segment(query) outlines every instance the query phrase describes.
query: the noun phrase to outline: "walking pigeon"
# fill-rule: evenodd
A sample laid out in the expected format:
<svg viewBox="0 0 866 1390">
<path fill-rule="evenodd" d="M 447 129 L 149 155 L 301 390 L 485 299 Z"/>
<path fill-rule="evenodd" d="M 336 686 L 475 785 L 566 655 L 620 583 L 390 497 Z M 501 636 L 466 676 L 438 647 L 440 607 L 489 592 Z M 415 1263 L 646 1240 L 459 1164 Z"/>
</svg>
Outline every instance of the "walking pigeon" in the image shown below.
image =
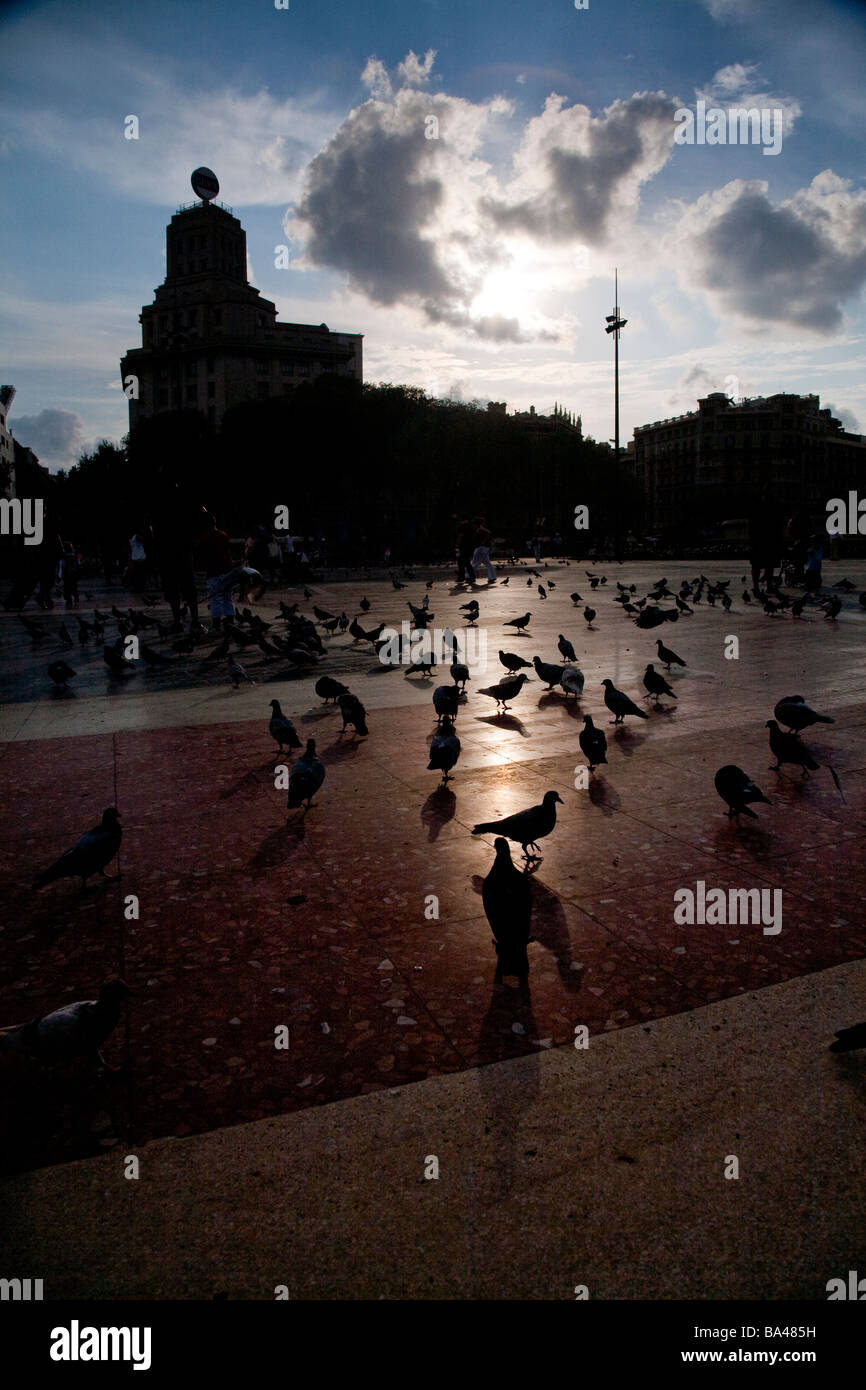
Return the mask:
<svg viewBox="0 0 866 1390">
<path fill-rule="evenodd" d="M 615 714 L 614 724 L 622 724 L 626 715 L 632 715 L 645 719 L 649 717 L 646 712 L 638 708 L 636 704 L 623 692 L 616 689 L 609 678 L 601 682 L 605 690 L 604 702 L 608 709 Z"/>
<path fill-rule="evenodd" d="M 577 659 L 573 644 L 561 634 L 559 634 L 557 643 L 559 651 L 566 662 L 571 663 L 576 663 Z"/>
<path fill-rule="evenodd" d="M 816 712 L 806 705 L 802 696 L 796 695 L 780 699 L 774 708 L 774 715 L 781 725 L 796 733 L 817 723 L 835 723 L 834 719 Z"/>
<path fill-rule="evenodd" d="M 330 700 L 336 702 L 340 695 L 348 693 L 348 687 L 325 674 L 317 680 L 314 687 L 315 693 L 321 697 L 326 703 Z"/>
<path fill-rule="evenodd" d="M 49 665 L 48 670 L 48 674 L 51 679 L 58 688 L 65 688 L 68 681 L 75 677 L 76 673 L 67 663 L 61 660 L 57 660 Z"/>
<path fill-rule="evenodd" d="M 296 809 L 306 800 L 308 810 L 311 804 L 312 798 L 322 785 L 325 778 L 325 766 L 316 755 L 315 739 L 308 739 L 304 752 L 295 763 L 290 774 L 287 801 L 288 809 Z"/>
<path fill-rule="evenodd" d="M 29 1023 L 0 1030 L 0 1051 L 22 1051 L 43 1064 L 62 1063 L 80 1056 L 93 1056 L 111 1070 L 119 1070 L 106 1062 L 100 1050 L 118 1024 L 124 999 L 132 993 L 122 979 L 103 983 L 97 1000 L 83 1000 L 70 1003 Z"/>
<path fill-rule="evenodd" d="M 500 704 L 505 709 L 509 708 L 507 701 L 515 698 L 528 678 L 523 672 L 505 678 L 496 685 L 480 689 L 478 693 L 491 697 L 497 701 L 497 711 Z"/>
<path fill-rule="evenodd" d="M 582 694 L 585 681 L 583 673 L 575 666 L 565 666 L 563 670 L 559 682 L 566 695 L 573 695 L 579 698 Z"/>
<path fill-rule="evenodd" d="M 552 690 L 554 686 L 560 683 L 564 667 L 560 665 L 555 665 L 542 662 L 537 655 L 533 658 L 533 665 L 539 679 L 547 683 L 546 690 Z"/>
<path fill-rule="evenodd" d="M 589 764 L 589 771 L 594 772 L 596 765 L 607 764 L 606 752 L 607 746 L 607 740 L 604 731 L 596 727 L 591 716 L 587 715 L 584 718 L 584 726 L 579 735 L 579 745 Z"/>
<path fill-rule="evenodd" d="M 643 679 L 643 683 L 649 696 L 654 696 L 657 705 L 661 695 L 665 694 L 676 700 L 678 698 L 662 675 L 655 671 L 654 665 L 650 662 L 647 666 Z"/>
<path fill-rule="evenodd" d="M 450 772 L 458 760 L 461 748 L 461 743 L 454 730 L 454 726 L 450 716 L 444 715 L 440 729 L 433 737 L 430 747 L 430 758 L 426 770 L 439 770 L 443 772 L 442 781 L 443 786 L 449 779 Z"/>
<path fill-rule="evenodd" d="M 100 825 L 89 830 L 53 864 L 34 879 L 33 889 L 40 889 L 53 882 L 66 877 L 82 877 L 82 890 L 86 885 L 88 878 L 97 872 L 108 881 L 115 881 L 120 875 L 110 876 L 104 873 L 105 867 L 117 854 L 121 845 L 122 833 L 117 810 L 113 807 L 104 810 Z"/>
<path fill-rule="evenodd" d="M 663 644 L 660 638 L 656 642 L 658 658 L 670 671 L 672 665 L 678 665 L 684 667 L 688 664 L 674 652 Z"/>
<path fill-rule="evenodd" d="M 509 672 L 515 672 L 524 668 L 531 669 L 531 663 L 525 660 L 518 655 L 500 650 L 498 654 L 501 663 Z"/>
<path fill-rule="evenodd" d="M 495 822 L 481 823 L 473 828 L 472 835 L 495 833 L 520 844 L 527 861 L 538 856 L 529 854 L 528 847 L 532 846 L 537 850 L 538 846 L 537 842 L 551 833 L 556 823 L 556 804 L 563 804 L 562 799 L 556 791 L 547 791 L 540 804 Z"/>
<path fill-rule="evenodd" d="M 521 617 L 516 618 L 512 620 L 508 620 L 502 625 L 509 626 L 513 626 L 518 631 L 522 631 L 527 628 L 531 618 L 531 613 L 528 612 Z"/>
<path fill-rule="evenodd" d="M 445 717 L 456 719 L 458 711 L 458 691 L 456 685 L 438 687 L 433 691 L 432 699 L 437 716 L 437 722 L 441 722 Z"/>
<path fill-rule="evenodd" d="M 359 736 L 366 737 L 369 731 L 366 722 L 366 710 L 359 698 L 350 692 L 346 692 L 337 697 L 343 719 L 343 725 L 340 731 L 340 736 L 345 732 L 347 725 L 351 725 Z"/>
<path fill-rule="evenodd" d="M 284 752 L 284 745 L 288 745 L 289 749 L 299 748 L 301 743 L 292 720 L 283 715 L 279 701 L 274 699 L 269 702 L 272 709 L 272 715 L 269 722 L 269 731 L 271 735 L 279 744 L 279 753 Z"/>
<path fill-rule="evenodd" d="M 749 808 L 749 804 L 759 802 L 767 804 L 771 803 L 743 770 L 735 765 L 725 765 L 716 772 L 714 782 L 717 793 L 728 806 L 728 818 L 738 818 L 742 814 L 757 820 L 756 814 Z"/>
</svg>

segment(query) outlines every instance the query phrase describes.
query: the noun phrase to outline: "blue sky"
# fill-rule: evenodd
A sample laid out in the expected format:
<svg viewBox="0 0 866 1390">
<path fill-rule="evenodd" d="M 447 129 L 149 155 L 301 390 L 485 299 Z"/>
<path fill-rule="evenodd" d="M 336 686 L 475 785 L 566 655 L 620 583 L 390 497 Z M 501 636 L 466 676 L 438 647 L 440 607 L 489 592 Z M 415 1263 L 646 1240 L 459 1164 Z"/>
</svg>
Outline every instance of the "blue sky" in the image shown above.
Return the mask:
<svg viewBox="0 0 866 1390">
<path fill-rule="evenodd" d="M 782 390 L 818 392 L 852 429 L 866 430 L 866 180 L 862 133 L 866 126 L 866 6 L 833 0 L 591 0 L 587 11 L 566 0 L 292 0 L 285 11 L 264 0 L 7 4 L 0 19 L 5 78 L 0 104 L 4 297 L 0 377 L 18 388 L 9 423 L 51 467 L 63 466 L 101 437 L 120 439 L 128 422 L 117 363 L 139 340 L 138 312 L 164 277 L 164 227 L 178 205 L 192 200 L 189 173 L 208 164 L 247 231 L 251 281 L 290 319 L 364 333 L 367 379 L 409 382 L 437 394 L 547 410 L 555 400 L 582 414 L 586 429 L 602 440 L 612 433 L 611 343 L 602 332 L 618 264 L 622 288 L 622 430 L 685 410 L 710 389 L 748 396 Z M 781 151 L 767 156 L 760 145 L 675 145 L 673 113 L 703 98 L 710 107 L 753 106 L 782 113 Z M 139 140 L 124 140 L 124 117 L 138 115 Z M 278 245 L 290 247 L 290 268 L 274 267 Z"/>
</svg>

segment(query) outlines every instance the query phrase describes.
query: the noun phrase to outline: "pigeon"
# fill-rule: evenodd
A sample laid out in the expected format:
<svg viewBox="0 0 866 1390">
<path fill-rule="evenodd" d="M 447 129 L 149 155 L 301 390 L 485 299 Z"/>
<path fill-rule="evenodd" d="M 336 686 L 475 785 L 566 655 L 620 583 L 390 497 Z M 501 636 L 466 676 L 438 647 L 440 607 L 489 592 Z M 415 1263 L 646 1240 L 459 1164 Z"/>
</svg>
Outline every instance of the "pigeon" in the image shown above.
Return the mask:
<svg viewBox="0 0 866 1390">
<path fill-rule="evenodd" d="M 593 622 L 598 614 L 591 606 L 585 606 L 583 615 L 589 629 L 591 629 Z"/>
<path fill-rule="evenodd" d="M 836 1053 L 844 1053 L 866 1047 L 866 1021 L 845 1029 L 838 1030 L 835 1034 L 835 1040 L 830 1046 L 829 1051 Z"/>
<path fill-rule="evenodd" d="M 428 661 L 421 661 L 410 664 L 406 669 L 406 674 L 421 673 L 425 675 L 429 675 L 438 663 L 432 658 Z"/>
<path fill-rule="evenodd" d="M 501 581 L 501 583 L 503 587 L 507 586 L 509 582 L 510 576 L 508 576 Z"/>
<path fill-rule="evenodd" d="M 606 679 L 601 683 L 605 689 L 604 701 L 608 709 L 615 714 L 614 724 L 621 724 L 627 714 L 645 719 L 649 717 L 645 711 L 639 709 L 635 703 L 624 693 L 615 688 L 611 679 Z"/>
<path fill-rule="evenodd" d="M 501 704 L 503 711 L 509 708 L 507 701 L 515 698 L 528 678 L 523 672 L 504 678 L 496 685 L 486 688 L 479 689 L 479 693 L 495 699 L 497 703 L 497 713 Z"/>
<path fill-rule="evenodd" d="M 834 595 L 823 605 L 826 618 L 831 621 L 835 621 L 842 607 L 842 602 L 838 595 Z"/>
<path fill-rule="evenodd" d="M 225 636 L 219 645 L 215 647 L 207 654 L 202 658 L 203 662 L 219 661 L 228 657 L 230 644 L 228 636 Z"/>
<path fill-rule="evenodd" d="M 676 695 L 662 676 L 655 670 L 654 665 L 650 663 L 646 668 L 643 679 L 643 683 L 648 693 L 647 697 L 654 696 L 657 705 L 661 695 L 665 694 L 677 700 Z"/>
<path fill-rule="evenodd" d="M 675 596 L 675 601 L 679 612 L 685 615 L 692 615 L 693 611 L 685 600 L 680 596 Z"/>
<path fill-rule="evenodd" d="M 371 606 L 370 602 L 366 597 L 362 597 L 360 601 L 359 606 L 364 613 L 368 612 Z"/>
<path fill-rule="evenodd" d="M 563 668 L 559 683 L 567 696 L 571 694 L 579 698 L 582 694 L 585 681 L 583 673 L 575 666 L 567 666 Z"/>
<path fill-rule="evenodd" d="M 233 657 L 229 655 L 228 662 L 228 670 L 235 690 L 243 683 L 256 683 L 247 673 L 242 665 Z"/>
<path fill-rule="evenodd" d="M 527 948 L 530 938 L 531 908 L 531 888 L 526 876 L 513 865 L 507 839 L 499 835 L 494 842 L 495 860 L 482 885 L 482 904 L 493 934 L 498 960 L 496 978 L 505 975 L 526 979 L 529 972 Z"/>
<path fill-rule="evenodd" d="M 345 632 L 349 625 L 349 620 L 345 612 L 343 610 L 338 619 L 338 625 L 341 632 Z"/>
<path fill-rule="evenodd" d="M 80 1000 L 68 1004 L 27 1024 L 0 1030 L 0 1051 L 20 1050 L 42 1064 L 59 1064 L 81 1056 L 93 1056 L 112 1071 L 120 1070 L 105 1062 L 100 1050 L 117 1026 L 124 1000 L 131 992 L 122 979 L 103 983 L 97 1000 Z"/>
<path fill-rule="evenodd" d="M 430 759 L 426 770 L 441 770 L 443 786 L 449 779 L 451 769 L 455 766 L 461 752 L 461 743 L 454 730 L 454 726 L 450 716 L 444 715 L 442 719 L 440 730 L 433 737 L 430 747 Z"/>
<path fill-rule="evenodd" d="M 532 587 L 532 578 L 527 578 L 526 582 L 528 587 Z"/>
<path fill-rule="evenodd" d="M 577 659 L 572 643 L 561 634 L 559 634 L 557 643 L 559 651 L 566 662 L 571 663 L 576 663 Z"/>
<path fill-rule="evenodd" d="M 450 675 L 456 686 L 460 684 L 461 690 L 465 690 L 465 685 L 471 678 L 469 669 L 467 665 L 457 660 L 456 655 L 452 648 L 452 654 L 454 658 L 450 667 Z"/>
<path fill-rule="evenodd" d="M 287 805 L 289 809 L 298 808 L 305 800 L 309 809 L 312 798 L 321 786 L 325 778 L 325 766 L 316 755 L 314 739 L 308 739 L 305 751 L 295 763 L 290 774 Z"/>
<path fill-rule="evenodd" d="M 579 735 L 579 745 L 589 764 L 589 771 L 594 772 L 596 765 L 607 764 L 606 752 L 607 746 L 607 740 L 604 731 L 596 727 L 591 716 L 587 715 L 584 718 L 584 726 Z"/>
<path fill-rule="evenodd" d="M 308 600 L 312 598 L 312 593 L 306 585 L 303 590 L 304 597 Z"/>
<path fill-rule="evenodd" d="M 835 723 L 834 719 L 816 712 L 806 705 L 802 696 L 796 695 L 780 699 L 774 707 L 774 717 L 790 731 L 797 733 L 817 723 Z"/>
<path fill-rule="evenodd" d="M 555 827 L 556 819 L 556 803 L 563 804 L 562 799 L 556 791 L 547 791 L 540 804 L 495 822 L 481 823 L 473 828 L 472 834 L 496 833 L 521 845 L 525 858 L 529 860 L 537 857 L 528 853 L 528 846 L 538 847 L 538 840 L 550 834 Z"/>
<path fill-rule="evenodd" d="M 65 661 L 59 660 L 51 663 L 48 667 L 48 674 L 51 679 L 58 688 L 66 688 L 67 682 L 77 674 Z"/>
<path fill-rule="evenodd" d="M 852 592 L 856 587 L 853 582 L 846 578 L 844 578 L 833 585 L 834 589 L 838 589 L 847 592 Z"/>
<path fill-rule="evenodd" d="M 325 703 L 329 701 L 336 702 L 340 695 L 349 693 L 348 687 L 325 674 L 317 680 L 314 687 L 315 693 L 321 697 Z"/>
<path fill-rule="evenodd" d="M 349 626 L 349 630 L 355 642 L 367 639 L 367 634 L 356 618 L 353 618 Z"/>
<path fill-rule="evenodd" d="M 518 631 L 522 631 L 527 628 L 531 618 L 531 613 L 529 611 L 521 617 L 516 618 L 512 620 L 508 620 L 502 625 L 507 626 L 512 626 Z"/>
<path fill-rule="evenodd" d="M 539 584 L 537 588 L 538 593 L 541 600 L 547 600 L 547 593 L 543 585 Z"/>
<path fill-rule="evenodd" d="M 401 582 L 393 575 L 391 578 L 392 585 L 395 590 L 405 589 L 406 585 Z"/>
<path fill-rule="evenodd" d="M 532 664 L 518 655 L 500 650 L 498 656 L 501 663 L 508 671 L 515 672 L 523 668 L 530 669 Z"/>
<path fill-rule="evenodd" d="M 326 610 L 320 608 L 314 604 L 313 609 L 314 614 L 319 622 L 326 622 L 335 619 L 335 615 Z"/>
<path fill-rule="evenodd" d="M 777 721 L 773 719 L 766 722 L 766 726 L 770 731 L 769 736 L 770 748 L 777 761 L 771 770 L 780 771 L 783 764 L 789 763 L 802 768 L 802 778 L 808 777 L 808 772 L 818 770 L 820 765 L 812 756 L 796 735 L 785 733 L 780 729 Z"/>
<path fill-rule="evenodd" d="M 269 723 L 269 731 L 271 735 L 279 744 L 279 753 L 282 754 L 284 750 L 284 745 L 288 745 L 289 749 L 299 748 L 301 743 L 292 720 L 283 715 L 279 700 L 273 699 L 270 703 L 272 713 Z"/>
<path fill-rule="evenodd" d="M 67 649 L 73 647 L 74 643 L 65 623 L 61 623 L 59 634 L 59 638 L 63 646 Z"/>
<path fill-rule="evenodd" d="M 806 601 L 806 596 L 804 595 L 793 602 L 791 606 L 791 612 L 792 618 L 797 619 L 801 618 Z"/>
<path fill-rule="evenodd" d="M 115 881 L 120 875 L 111 876 L 104 874 L 105 867 L 117 854 L 121 845 L 122 833 L 117 810 L 112 807 L 104 810 L 100 825 L 90 829 L 52 865 L 36 877 L 33 884 L 34 891 L 62 878 L 81 876 L 82 888 L 86 887 L 87 879 L 97 872 L 108 881 Z"/>
<path fill-rule="evenodd" d="M 744 589 L 742 595 L 742 601 L 746 604 L 751 604 L 752 600 L 751 595 L 748 589 Z"/>
<path fill-rule="evenodd" d="M 118 675 L 133 674 L 137 668 L 135 662 L 125 657 L 120 649 L 122 644 L 121 638 L 113 646 L 103 645 L 103 659 L 113 674 Z"/>
<path fill-rule="evenodd" d="M 441 723 L 444 718 L 456 719 L 458 711 L 458 693 L 456 685 L 438 687 L 433 691 L 432 699 L 437 716 L 437 722 Z"/>
<path fill-rule="evenodd" d="M 351 725 L 359 736 L 366 737 L 369 731 L 366 722 L 366 710 L 360 700 L 349 691 L 337 697 L 343 720 L 340 736 L 344 733 L 348 725 Z"/>
<path fill-rule="evenodd" d="M 672 665 L 678 665 L 684 667 L 688 664 L 674 652 L 665 646 L 658 638 L 656 644 L 657 648 L 658 658 L 670 671 Z"/>
<path fill-rule="evenodd" d="M 582 602 L 582 599 L 578 592 L 573 592 L 570 596 L 572 603 L 576 606 Z"/>
<path fill-rule="evenodd" d="M 554 686 L 560 683 L 561 678 L 564 667 L 561 665 L 555 665 L 542 662 L 537 655 L 533 659 L 533 665 L 539 679 L 547 683 L 546 690 L 552 690 Z"/>
<path fill-rule="evenodd" d="M 725 765 L 716 772 L 714 782 L 717 793 L 728 806 L 728 818 L 738 818 L 742 814 L 757 820 L 756 813 L 749 808 L 750 803 L 761 802 L 767 804 L 771 803 L 743 770 L 734 765 Z"/>
</svg>

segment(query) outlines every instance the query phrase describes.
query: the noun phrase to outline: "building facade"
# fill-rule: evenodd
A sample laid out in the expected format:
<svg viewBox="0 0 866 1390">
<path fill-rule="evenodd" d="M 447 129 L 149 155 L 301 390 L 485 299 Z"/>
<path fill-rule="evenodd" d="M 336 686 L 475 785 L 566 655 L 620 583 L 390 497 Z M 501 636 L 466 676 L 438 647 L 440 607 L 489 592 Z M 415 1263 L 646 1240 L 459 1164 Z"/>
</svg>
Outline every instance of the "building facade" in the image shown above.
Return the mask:
<svg viewBox="0 0 866 1390">
<path fill-rule="evenodd" d="M 766 483 L 780 510 L 789 514 L 802 510 L 825 515 L 828 500 L 866 483 L 866 439 L 845 431 L 829 409 L 821 409 L 819 396 L 782 393 L 764 398 L 733 400 L 720 391 L 698 401 L 698 410 L 635 429 L 633 463 L 635 481 L 643 492 L 646 528 L 657 531 L 684 531 L 717 526 L 726 519 L 748 515 L 760 488 Z"/>
<path fill-rule="evenodd" d="M 156 289 L 154 303 L 141 309 L 142 346 L 129 350 L 121 361 L 121 376 L 129 402 L 130 429 L 141 420 L 169 410 L 196 409 L 217 426 L 226 411 L 236 404 L 290 394 L 298 384 L 328 372 L 362 380 L 362 334 L 331 332 L 327 326 L 277 322 L 277 309 L 247 282 L 246 233 L 229 208 L 214 202 L 201 202 L 179 208 L 166 229 L 167 271 L 164 283 Z"/>
</svg>

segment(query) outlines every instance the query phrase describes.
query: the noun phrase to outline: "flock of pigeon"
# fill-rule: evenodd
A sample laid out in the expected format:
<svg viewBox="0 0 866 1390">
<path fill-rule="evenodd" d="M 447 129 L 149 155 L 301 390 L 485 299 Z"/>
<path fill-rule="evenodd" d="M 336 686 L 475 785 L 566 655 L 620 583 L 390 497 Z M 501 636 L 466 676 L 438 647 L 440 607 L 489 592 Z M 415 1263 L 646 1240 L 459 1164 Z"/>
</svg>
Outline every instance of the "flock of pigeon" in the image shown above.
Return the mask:
<svg viewBox="0 0 866 1390">
<path fill-rule="evenodd" d="M 527 871 L 540 864 L 539 842 L 555 830 L 560 794 L 549 789 L 538 804 L 499 820 L 476 823 L 472 835 L 494 834 L 495 860 L 483 883 L 482 900 L 498 956 L 497 975 L 525 980 L 529 970 L 527 947 L 531 939 L 532 893 Z M 293 672 L 308 670 L 326 655 L 318 627 L 327 635 L 348 632 L 354 644 L 368 643 L 383 661 L 385 623 L 365 630 L 360 619 L 313 606 L 314 619 L 299 613 L 299 604 L 279 603 L 279 617 L 268 623 L 245 607 L 224 625 L 218 642 L 203 658 L 204 662 L 225 661 L 233 686 L 254 681 L 237 655 L 253 651 L 267 663 L 285 659 Z M 122 980 L 105 983 L 97 1000 L 77 1001 L 29 1023 L 0 1030 L 0 1050 L 20 1050 L 45 1063 L 79 1055 L 95 1056 L 117 1024 L 128 989 Z M 95 609 L 91 621 L 75 613 L 79 645 L 84 649 L 92 638 L 103 644 L 103 658 L 113 676 L 124 676 L 139 667 L 126 653 L 127 637 L 135 635 L 140 659 L 149 667 L 192 656 L 203 639 L 191 633 L 174 643 L 171 657 L 150 646 L 139 634 L 152 628 L 160 639 L 170 643 L 171 631 L 143 610 L 112 607 L 107 615 Z M 496 716 L 506 714 L 534 673 L 547 693 L 560 689 L 564 699 L 582 700 L 585 684 L 572 641 L 561 632 L 557 641 L 560 662 L 546 662 L 537 654 L 529 661 L 515 651 L 498 650 L 503 677 L 476 693 L 495 702 Z M 672 592 L 663 578 L 643 598 L 636 598 L 636 586 L 616 583 L 615 602 L 638 629 L 647 630 L 688 617 L 701 602 L 731 611 L 730 581 L 713 581 L 701 575 Z M 471 675 L 460 656 L 456 633 L 446 628 L 450 683 L 436 686 L 431 694 L 437 724 L 429 747 L 428 770 L 440 772 L 442 787 L 451 779 L 462 749 L 456 726 Z M 107 808 L 100 822 L 33 881 L 35 891 L 64 878 L 80 878 L 83 889 L 94 874 L 109 879 L 105 871 L 120 849 L 122 830 L 116 808 Z M 812 709 L 801 695 L 780 698 L 767 725 L 776 771 L 787 765 L 799 767 L 803 778 L 820 766 L 799 737 L 810 726 L 835 722 Z M 313 739 L 308 739 L 289 772 L 287 810 L 308 812 L 327 775 Z M 752 806 L 769 800 L 743 769 L 729 764 L 715 772 L 715 787 L 731 818 L 755 817 Z M 325 674 L 315 681 L 316 695 L 339 708 L 342 719 L 341 737 L 350 727 L 356 736 L 368 737 L 367 713 L 360 699 L 345 684 Z M 643 677 L 644 701 L 678 697 L 656 666 L 686 667 L 686 661 L 657 637 L 656 663 L 648 662 Z M 578 740 L 590 774 L 607 762 L 607 737 L 586 713 Z M 269 732 L 282 755 L 302 747 L 297 730 L 277 699 L 270 700 Z M 629 718 L 648 719 L 647 712 L 608 678 L 600 684 L 615 727 Z M 768 615 L 800 617 L 808 599 L 758 592 L 754 596 Z M 413 638 L 424 632 L 433 618 L 426 593 L 418 606 L 409 603 Z M 62 689 L 76 674 L 63 660 L 53 660 L 48 668 L 49 678 Z M 599 613 L 575 591 L 568 596 L 592 632 Z M 545 603 L 557 586 L 531 570 L 527 582 Z M 530 637 L 531 610 L 503 623 L 517 637 Z M 18 614 L 35 648 L 49 637 L 41 623 Z M 856 1028 L 840 1032 L 834 1051 L 865 1045 Z M 429 678 L 437 664 L 434 657 L 404 667 L 405 672 Z M 475 597 L 461 607 L 467 627 L 477 626 L 481 608 Z M 829 621 L 835 621 L 842 603 L 835 595 L 829 600 L 814 599 Z M 603 590 L 608 577 L 585 571 L 592 593 Z M 512 863 L 509 841 L 521 847 L 525 863 L 523 872 Z M 64 621 L 58 638 L 66 649 L 75 644 Z M 106 643 L 104 632 L 111 618 L 118 625 L 115 639 Z M 372 604 L 365 596 L 359 606 L 365 618 Z M 744 588 L 742 603 L 752 603 L 754 595 Z M 393 589 L 407 587 L 393 574 Z M 829 769 L 841 796 L 838 774 Z M 848 580 L 836 588 L 853 589 Z M 866 592 L 858 600 L 866 609 Z"/>
</svg>

